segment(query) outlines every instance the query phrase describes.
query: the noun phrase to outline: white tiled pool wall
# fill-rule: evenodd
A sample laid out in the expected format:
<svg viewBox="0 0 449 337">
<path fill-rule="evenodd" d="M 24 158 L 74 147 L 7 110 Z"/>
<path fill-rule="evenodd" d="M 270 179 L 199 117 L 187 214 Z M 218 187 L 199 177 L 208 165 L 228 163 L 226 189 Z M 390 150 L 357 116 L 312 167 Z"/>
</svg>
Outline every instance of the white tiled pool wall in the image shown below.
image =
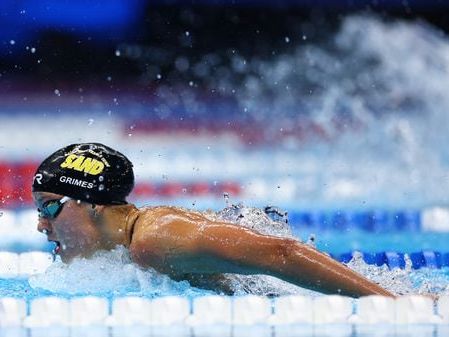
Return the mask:
<svg viewBox="0 0 449 337">
<path fill-rule="evenodd" d="M 348 297 L 333 295 L 312 297 L 300 296 L 285 296 L 270 298 L 252 295 L 237 297 L 207 295 L 190 299 L 178 296 L 170 296 L 151 299 L 140 297 L 122 297 L 111 300 L 101 297 L 77 297 L 69 299 L 58 297 L 45 297 L 35 298 L 28 303 L 22 298 L 0 298 L 0 327 L 25 327 L 32 328 L 58 326 L 80 327 L 85 326 L 163 326 L 167 327 L 232 326 L 248 327 L 257 325 L 281 327 L 294 324 L 307 325 L 337 324 L 350 325 L 430 325 L 444 325 L 449 323 L 449 296 L 442 297 L 435 303 L 431 298 L 423 296 L 403 296 L 395 299 L 381 296 L 367 296 L 356 300 Z"/>
</svg>

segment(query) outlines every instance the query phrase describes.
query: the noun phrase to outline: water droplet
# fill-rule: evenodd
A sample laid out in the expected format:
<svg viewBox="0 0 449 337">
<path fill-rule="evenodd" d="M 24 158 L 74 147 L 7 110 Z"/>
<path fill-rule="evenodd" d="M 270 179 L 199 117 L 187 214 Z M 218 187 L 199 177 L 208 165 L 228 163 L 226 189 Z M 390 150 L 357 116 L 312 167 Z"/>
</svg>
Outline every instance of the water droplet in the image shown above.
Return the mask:
<svg viewBox="0 0 449 337">
<path fill-rule="evenodd" d="M 15 43 L 15 40 L 10 40 L 10 44 L 13 45 L 15 45 L 16 41 Z"/>
<path fill-rule="evenodd" d="M 225 192 L 224 191 L 223 195 L 225 202 L 227 208 L 229 205 L 229 193 Z"/>
<path fill-rule="evenodd" d="M 183 193 L 186 193 L 187 191 L 186 187 L 185 189 L 184 187 L 182 190 Z"/>
<path fill-rule="evenodd" d="M 305 40 L 303 41 L 307 40 L 307 36 L 305 35 L 303 35 L 302 38 L 302 40 Z"/>
<path fill-rule="evenodd" d="M 156 78 L 157 76 L 157 79 L 161 79 L 162 77 L 162 75 L 161 74 L 157 74 Z"/>
<path fill-rule="evenodd" d="M 104 181 L 104 177 L 103 176 L 99 176 L 99 181 L 102 182 Z"/>
<path fill-rule="evenodd" d="M 60 96 L 61 96 L 61 94 L 59 90 L 57 89 L 55 89 L 54 92 L 55 95 Z"/>
<path fill-rule="evenodd" d="M 32 54 L 33 52 L 33 55 L 36 51 L 36 48 L 32 47 L 30 50 Z"/>
<path fill-rule="evenodd" d="M 191 80 L 189 83 L 189 87 L 190 85 L 192 87 L 194 84 L 193 80 L 192 82 Z"/>
<path fill-rule="evenodd" d="M 89 118 L 88 121 L 88 125 L 90 126 L 94 124 L 94 119 L 93 118 Z"/>
<path fill-rule="evenodd" d="M 111 76 L 107 76 L 106 80 L 107 78 L 107 82 L 108 80 L 109 82 L 113 79 L 112 78 Z"/>
<path fill-rule="evenodd" d="M 188 31 L 186 31 L 185 34 L 186 36 L 190 36 L 190 32 Z"/>
<path fill-rule="evenodd" d="M 285 42 L 288 43 L 290 42 L 290 38 L 289 37 L 285 37 Z"/>
<path fill-rule="evenodd" d="M 314 247 L 316 246 L 316 235 L 312 233 L 313 234 L 310 234 L 308 239 L 306 243 L 311 246 Z"/>
<path fill-rule="evenodd" d="M 105 190 L 103 189 L 105 188 L 103 184 L 100 184 L 98 188 L 99 191 Z"/>
<path fill-rule="evenodd" d="M 116 50 L 115 53 L 115 54 L 117 57 L 121 56 L 121 54 L 120 50 Z"/>
</svg>

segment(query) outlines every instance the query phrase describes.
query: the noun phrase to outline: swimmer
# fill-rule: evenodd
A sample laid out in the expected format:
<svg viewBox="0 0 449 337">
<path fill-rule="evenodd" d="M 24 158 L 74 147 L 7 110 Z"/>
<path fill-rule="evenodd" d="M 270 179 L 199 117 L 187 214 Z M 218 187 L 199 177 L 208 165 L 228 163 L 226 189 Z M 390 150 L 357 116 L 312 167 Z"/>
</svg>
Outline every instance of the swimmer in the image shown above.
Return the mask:
<svg viewBox="0 0 449 337">
<path fill-rule="evenodd" d="M 60 255 L 63 262 L 69 262 L 75 257 L 88 257 L 98 250 L 110 250 L 121 244 L 128 249 L 132 260 L 142 268 L 152 268 L 177 280 L 187 279 L 188 275 L 213 279 L 224 273 L 233 273 L 246 275 L 257 274 L 270 275 L 304 288 L 328 294 L 338 294 L 356 297 L 375 294 L 389 296 L 393 294 L 316 249 L 295 239 L 271 236 L 231 223 L 211 220 L 200 212 L 165 206 L 138 208 L 125 200 L 134 187 L 133 165 L 123 154 L 99 143 L 72 144 L 55 152 L 42 162 L 35 174 L 32 188 L 34 200 L 39 212 L 38 230 L 47 235 L 47 239 L 54 242 L 56 246 L 54 253 Z"/>
</svg>

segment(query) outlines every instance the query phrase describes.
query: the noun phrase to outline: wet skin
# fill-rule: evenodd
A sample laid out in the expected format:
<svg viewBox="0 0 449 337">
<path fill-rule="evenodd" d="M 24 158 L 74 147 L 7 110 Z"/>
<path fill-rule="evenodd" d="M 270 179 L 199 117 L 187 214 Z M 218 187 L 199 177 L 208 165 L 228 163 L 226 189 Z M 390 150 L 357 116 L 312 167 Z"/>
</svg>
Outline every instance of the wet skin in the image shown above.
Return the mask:
<svg viewBox="0 0 449 337">
<path fill-rule="evenodd" d="M 138 209 L 132 205 L 118 206 L 93 206 L 84 202 L 78 203 L 74 200 L 69 200 L 56 219 L 39 219 L 38 231 L 48 230 L 48 239 L 61 242 L 60 256 L 65 263 L 77 256 L 89 256 L 99 249 L 111 249 L 118 245 L 123 245 L 128 248 L 133 261 L 143 267 L 151 267 L 176 279 L 182 279 L 184 274 L 209 275 L 216 275 L 220 273 L 263 274 L 271 275 L 305 288 L 329 294 L 340 294 L 356 297 L 375 294 L 393 296 L 391 293 L 314 248 L 293 239 L 268 236 L 230 223 L 213 221 L 198 212 L 188 211 L 173 207 L 157 207 Z M 63 196 L 42 192 L 33 193 L 37 208 L 48 200 L 59 199 Z"/>
</svg>

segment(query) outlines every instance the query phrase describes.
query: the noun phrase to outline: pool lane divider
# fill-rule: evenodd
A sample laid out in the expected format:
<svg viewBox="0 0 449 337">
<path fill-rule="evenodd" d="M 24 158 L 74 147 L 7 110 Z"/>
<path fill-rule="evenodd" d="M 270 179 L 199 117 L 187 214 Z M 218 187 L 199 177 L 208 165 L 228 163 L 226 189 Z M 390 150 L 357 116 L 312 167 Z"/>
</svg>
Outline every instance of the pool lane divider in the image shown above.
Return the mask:
<svg viewBox="0 0 449 337">
<path fill-rule="evenodd" d="M 331 230 L 336 231 L 359 230 L 369 232 L 403 232 L 401 231 L 414 232 L 426 231 L 433 232 L 449 232 L 449 208 L 436 206 L 417 210 L 404 209 L 394 210 L 376 209 L 378 210 L 316 210 L 318 211 L 297 210 L 293 209 L 288 212 L 288 217 L 290 225 L 295 229 Z"/>
<path fill-rule="evenodd" d="M 289 211 L 288 216 L 289 222 L 293 228 L 308 228 L 318 230 L 329 230 L 342 231 L 354 229 L 371 232 L 411 231 L 413 232 L 420 231 L 425 228 L 426 223 L 422 220 L 427 220 L 428 216 L 421 211 L 415 210 L 399 210 L 395 211 L 383 210 L 349 211 L 328 211 Z M 424 219 L 422 215 L 426 215 Z"/>
<path fill-rule="evenodd" d="M 408 254 L 411 264 L 412 269 L 417 269 L 426 268 L 437 269 L 449 267 L 449 253 L 443 253 L 436 251 L 422 251 L 418 252 L 415 252 Z M 364 262 L 370 265 L 382 266 L 386 264 L 390 269 L 399 268 L 404 269 L 406 265 L 406 255 L 403 253 L 391 251 L 386 251 L 375 253 L 365 252 L 361 252 L 362 258 Z M 354 252 L 342 253 L 344 254 L 335 255 L 331 254 L 332 257 L 343 263 L 348 263 L 354 256 Z"/>
</svg>

